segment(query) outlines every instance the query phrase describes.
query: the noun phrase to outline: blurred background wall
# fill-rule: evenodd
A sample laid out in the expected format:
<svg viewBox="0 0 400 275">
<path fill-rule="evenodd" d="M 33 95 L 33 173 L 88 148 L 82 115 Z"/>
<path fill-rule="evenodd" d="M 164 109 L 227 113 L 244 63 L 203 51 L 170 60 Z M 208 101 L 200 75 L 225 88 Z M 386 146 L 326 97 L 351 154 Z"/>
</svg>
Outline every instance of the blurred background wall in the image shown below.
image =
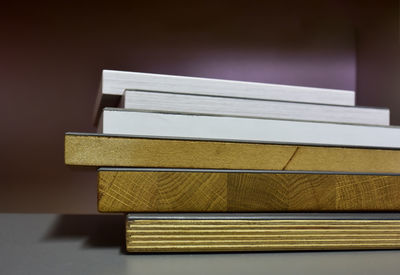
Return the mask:
<svg viewBox="0 0 400 275">
<path fill-rule="evenodd" d="M 3 2 L 0 11 L 0 89 L 2 101 L 1 108 L 0 162 L 1 171 L 0 212 L 96 213 L 96 169 L 81 169 L 66 167 L 63 162 L 63 136 L 66 131 L 95 132 L 91 118 L 102 69 L 110 69 L 218 78 L 356 90 L 357 104 L 369 106 L 390 107 L 392 124 L 400 125 L 399 62 L 399 12 L 398 1 L 283 0 L 277 1 L 86 1 L 60 3 L 60 1 Z"/>
</svg>

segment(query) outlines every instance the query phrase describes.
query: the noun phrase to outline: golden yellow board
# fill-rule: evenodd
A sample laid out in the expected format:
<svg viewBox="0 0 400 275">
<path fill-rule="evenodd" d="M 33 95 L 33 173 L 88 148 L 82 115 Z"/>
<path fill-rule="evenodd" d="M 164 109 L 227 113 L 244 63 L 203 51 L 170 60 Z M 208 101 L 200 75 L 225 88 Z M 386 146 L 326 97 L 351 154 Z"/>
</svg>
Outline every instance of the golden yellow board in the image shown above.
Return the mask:
<svg viewBox="0 0 400 275">
<path fill-rule="evenodd" d="M 263 144 L 227 142 L 160 139 L 117 137 L 65 134 L 65 163 L 71 165 L 98 166 L 129 167 L 157 167 L 180 168 L 239 169 L 282 170 L 303 171 L 326 171 L 380 173 L 400 173 L 400 150 L 334 147 Z"/>
</svg>

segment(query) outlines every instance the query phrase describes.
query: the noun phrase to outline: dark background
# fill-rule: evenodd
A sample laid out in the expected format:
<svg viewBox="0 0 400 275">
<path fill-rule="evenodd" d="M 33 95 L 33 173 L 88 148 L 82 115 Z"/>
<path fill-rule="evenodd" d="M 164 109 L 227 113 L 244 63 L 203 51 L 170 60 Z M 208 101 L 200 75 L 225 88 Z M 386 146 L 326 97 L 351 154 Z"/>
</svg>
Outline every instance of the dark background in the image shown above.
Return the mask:
<svg viewBox="0 0 400 275">
<path fill-rule="evenodd" d="M 356 89 L 356 104 L 391 108 L 391 124 L 400 125 L 399 12 L 399 1 L 365 1 L 294 0 L 290 1 L 119 1 L 43 2 L 2 2 L 0 8 L 0 87 L 2 103 L 0 120 L 1 168 L 0 212 L 35 212 L 96 213 L 96 169 L 72 169 L 63 164 L 63 136 L 66 131 L 95 132 L 91 122 L 93 107 L 102 69 L 110 69 L 184 75 L 344 89 Z"/>
</svg>

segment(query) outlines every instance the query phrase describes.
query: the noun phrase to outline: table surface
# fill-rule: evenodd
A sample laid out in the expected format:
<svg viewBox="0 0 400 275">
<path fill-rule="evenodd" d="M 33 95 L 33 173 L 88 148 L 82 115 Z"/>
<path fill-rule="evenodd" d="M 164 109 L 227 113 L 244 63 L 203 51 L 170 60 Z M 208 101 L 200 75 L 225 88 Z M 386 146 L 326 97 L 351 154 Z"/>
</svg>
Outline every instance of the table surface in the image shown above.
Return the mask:
<svg viewBox="0 0 400 275">
<path fill-rule="evenodd" d="M 308 274 L 399 274 L 400 262 L 400 251 L 354 251 L 332 252 L 294 252 L 250 253 L 154 254 L 126 254 L 123 248 L 124 244 L 124 217 L 120 215 L 68 215 L 46 214 L 0 214 L 0 274 L 109 274 L 188 274 L 192 275 L 201 274 Z"/>
</svg>

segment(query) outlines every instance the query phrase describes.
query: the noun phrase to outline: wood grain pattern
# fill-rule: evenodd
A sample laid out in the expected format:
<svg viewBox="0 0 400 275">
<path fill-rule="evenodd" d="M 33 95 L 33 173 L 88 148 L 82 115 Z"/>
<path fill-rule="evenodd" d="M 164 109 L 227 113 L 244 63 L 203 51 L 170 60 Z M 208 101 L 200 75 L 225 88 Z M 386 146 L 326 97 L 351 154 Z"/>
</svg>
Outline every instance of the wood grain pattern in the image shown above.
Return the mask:
<svg viewBox="0 0 400 275">
<path fill-rule="evenodd" d="M 100 170 L 98 178 L 98 208 L 100 212 L 241 212 L 318 211 L 400 211 L 400 176 L 366 175 L 353 175 L 272 173 L 206 172 L 180 172 L 124 171 Z"/>
<path fill-rule="evenodd" d="M 310 250 L 344 250 L 383 249 L 400 249 L 400 220 L 394 220 L 127 220 L 126 227 L 126 247 L 128 252 L 198 252 L 209 251 L 213 252 L 232 251 L 279 251 Z"/>
<path fill-rule="evenodd" d="M 330 147 L 304 146 L 231 142 L 201 141 L 116 137 L 66 134 L 65 139 L 65 163 L 71 165 L 100 166 L 127 167 L 155 167 L 188 168 L 237 169 L 282 170 L 305 171 L 322 171 L 386 173 L 400 173 L 400 150 Z"/>
</svg>

